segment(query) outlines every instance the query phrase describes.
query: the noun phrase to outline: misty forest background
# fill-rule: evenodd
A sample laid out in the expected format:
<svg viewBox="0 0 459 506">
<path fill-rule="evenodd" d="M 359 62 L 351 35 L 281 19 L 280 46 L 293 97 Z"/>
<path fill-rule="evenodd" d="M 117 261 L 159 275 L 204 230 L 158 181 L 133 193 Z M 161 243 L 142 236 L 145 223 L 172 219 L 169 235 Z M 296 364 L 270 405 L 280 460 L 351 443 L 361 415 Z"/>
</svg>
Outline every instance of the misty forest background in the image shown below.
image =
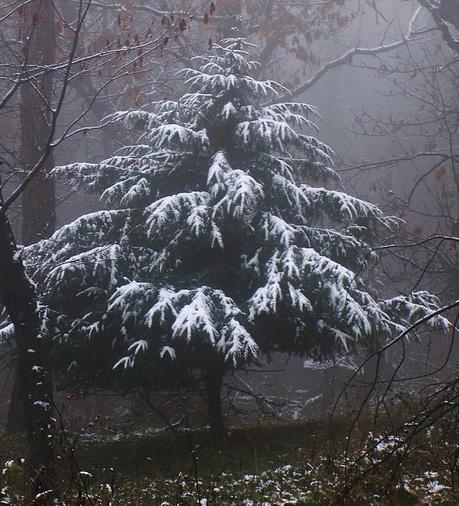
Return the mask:
<svg viewBox="0 0 459 506">
<path fill-rule="evenodd" d="M 0 414 L 1 504 L 405 504 L 458 504 L 459 396 L 457 332 L 459 297 L 459 0 L 214 0 L 6 0 L 0 3 Z"/>
</svg>

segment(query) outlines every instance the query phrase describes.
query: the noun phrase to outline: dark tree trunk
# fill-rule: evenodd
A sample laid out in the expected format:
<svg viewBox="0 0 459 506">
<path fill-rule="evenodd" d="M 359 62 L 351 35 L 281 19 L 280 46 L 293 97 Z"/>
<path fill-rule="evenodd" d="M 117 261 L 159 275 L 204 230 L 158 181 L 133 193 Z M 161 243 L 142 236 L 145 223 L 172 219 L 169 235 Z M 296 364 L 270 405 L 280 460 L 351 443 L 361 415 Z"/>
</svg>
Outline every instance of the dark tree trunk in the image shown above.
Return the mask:
<svg viewBox="0 0 459 506">
<path fill-rule="evenodd" d="M 28 81 L 24 83 L 21 89 L 20 115 L 21 129 L 21 158 L 24 170 L 30 170 L 41 157 L 49 139 L 51 106 L 53 83 L 53 72 L 48 72 L 38 77 L 30 76 Z M 50 153 L 42 170 L 31 181 L 22 195 L 22 242 L 27 245 L 49 236 L 54 232 L 56 223 L 55 192 L 53 180 L 47 177 L 49 171 L 53 166 L 53 158 Z M 39 67 L 48 65 L 54 62 L 56 42 L 55 11 L 52 0 L 39 0 L 24 7 L 22 33 L 29 38 L 24 48 L 24 57 L 28 66 Z M 19 383 L 21 375 L 15 370 L 6 430 L 10 433 L 23 431 L 25 427 L 24 413 L 19 395 L 21 388 Z"/>
<path fill-rule="evenodd" d="M 320 404 L 323 415 L 327 415 L 332 409 L 337 396 L 339 392 L 340 385 L 337 380 L 338 372 L 338 368 L 335 364 L 330 366 L 322 371 L 322 395 Z"/>
<path fill-rule="evenodd" d="M 18 368 L 16 364 L 13 370 L 13 379 L 12 388 L 10 396 L 10 402 L 8 410 L 8 417 L 6 425 L 6 430 L 7 434 L 13 434 L 25 431 L 26 429 L 24 412 L 22 400 L 20 396 L 20 381 Z"/>
<path fill-rule="evenodd" d="M 223 377 L 223 369 L 218 367 L 213 367 L 206 370 L 206 383 L 208 416 L 211 436 L 213 444 L 217 446 L 221 446 L 227 441 L 227 433 L 223 417 L 221 396 Z"/>
<path fill-rule="evenodd" d="M 20 115 L 21 125 L 21 156 L 23 164 L 25 170 L 30 170 L 40 158 L 49 140 L 53 83 L 53 72 L 42 73 L 39 77 L 29 76 L 29 80 L 24 83 L 21 89 Z M 49 236 L 55 229 L 56 214 L 55 209 L 55 192 L 53 179 L 47 178 L 47 173 L 53 165 L 53 158 L 49 156 L 44 167 L 30 183 L 23 192 L 22 240 L 25 245 Z M 44 67 L 53 63 L 55 58 L 56 38 L 56 30 L 55 9 L 52 0 L 39 0 L 24 7 L 23 33 L 29 37 L 24 49 L 24 57 L 28 68 Z"/>
<path fill-rule="evenodd" d="M 20 380 L 19 396 L 22 402 L 25 418 L 25 425 L 30 448 L 28 467 L 35 486 L 28 487 L 31 494 L 46 490 L 55 489 L 54 438 L 50 393 L 45 365 L 36 295 L 34 286 L 27 276 L 22 262 L 19 257 L 13 234 L 6 214 L 1 211 L 1 194 L 0 197 L 0 302 L 4 305 L 14 327 L 17 353 L 17 370 Z"/>
<path fill-rule="evenodd" d="M 54 232 L 56 223 L 55 206 L 55 198 L 54 183 L 52 179 L 47 178 L 46 174 L 39 173 L 34 177 L 26 188 L 23 195 L 22 226 L 22 242 L 27 245 L 48 237 Z M 52 164 L 52 155 L 48 160 L 46 164 L 50 167 Z"/>
<path fill-rule="evenodd" d="M 77 79 L 71 80 L 69 84 L 90 109 L 96 121 L 101 122 L 111 111 L 104 100 L 93 100 L 97 95 L 97 90 L 94 80 L 94 76 L 87 74 L 83 74 Z M 101 129 L 99 133 L 101 141 L 102 152 L 104 157 L 109 156 L 115 149 L 117 145 L 116 140 L 119 135 L 119 127 L 115 124 L 113 124 Z M 75 19 L 78 17 L 78 3 L 67 0 L 60 0 L 59 4 L 59 8 L 64 20 L 70 24 Z M 104 9 L 102 15 L 102 30 L 109 33 L 113 28 L 112 24 L 116 23 L 117 16 L 115 11 Z M 68 51 L 73 41 L 69 39 L 69 44 Z M 163 10 L 168 10 L 166 5 Z M 105 71 L 102 66 L 101 71 Z"/>
</svg>

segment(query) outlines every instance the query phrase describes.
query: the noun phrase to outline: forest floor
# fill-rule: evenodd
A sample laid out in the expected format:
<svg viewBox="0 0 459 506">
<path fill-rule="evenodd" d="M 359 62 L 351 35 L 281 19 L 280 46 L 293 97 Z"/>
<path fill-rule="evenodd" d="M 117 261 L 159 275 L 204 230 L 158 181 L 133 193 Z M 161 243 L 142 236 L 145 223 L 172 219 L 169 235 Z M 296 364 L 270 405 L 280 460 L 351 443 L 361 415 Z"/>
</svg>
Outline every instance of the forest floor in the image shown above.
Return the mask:
<svg viewBox="0 0 459 506">
<path fill-rule="evenodd" d="M 332 447 L 342 448 L 346 433 L 346 420 L 336 420 L 331 424 L 324 420 L 269 424 L 265 423 L 231 429 L 228 444 L 219 451 L 211 444 L 206 430 L 180 430 L 173 434 L 169 431 L 140 427 L 113 428 L 107 424 L 98 423 L 75 436 L 75 461 L 86 500 L 70 501 L 66 504 L 162 506 L 190 505 L 207 506 L 241 505 L 246 506 L 340 504 L 345 501 L 336 498 L 342 482 L 343 458 L 331 459 Z M 459 497 L 454 495 L 441 449 L 431 447 L 427 444 L 415 449 L 412 462 L 401 471 L 394 474 L 394 461 L 363 477 L 348 496 L 348 504 L 381 505 L 459 504 Z M 18 491 L 23 474 L 18 458 L 26 452 L 23 437 L 17 436 L 0 438 L 0 457 L 5 466 L 1 478 L 3 488 L 0 504 L 19 504 Z"/>
</svg>

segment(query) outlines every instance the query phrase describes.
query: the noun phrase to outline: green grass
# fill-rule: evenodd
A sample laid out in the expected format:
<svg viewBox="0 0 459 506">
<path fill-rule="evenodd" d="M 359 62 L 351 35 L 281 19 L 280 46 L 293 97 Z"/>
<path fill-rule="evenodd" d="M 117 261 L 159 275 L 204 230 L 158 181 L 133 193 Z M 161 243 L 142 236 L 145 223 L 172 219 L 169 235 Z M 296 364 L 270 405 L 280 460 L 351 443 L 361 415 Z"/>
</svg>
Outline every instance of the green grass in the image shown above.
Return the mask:
<svg viewBox="0 0 459 506">
<path fill-rule="evenodd" d="M 95 500 L 86 504 L 116 505 L 157 506 L 162 505 L 199 505 L 201 500 L 207 506 L 281 504 L 313 505 L 330 504 L 336 492 L 336 469 L 329 458 L 331 446 L 330 433 L 339 447 L 346 434 L 346 419 L 336 419 L 332 426 L 322 420 L 275 424 L 262 423 L 256 426 L 247 426 L 231 429 L 227 446 L 222 449 L 212 447 L 206 430 L 179 431 L 175 436 L 168 431 L 155 431 L 148 427 L 131 427 L 123 430 L 106 427 L 93 428 L 77 438 L 76 457 L 80 470 L 92 474 L 83 478 Z M 415 458 L 416 464 L 406 476 L 406 481 L 416 493 L 409 493 L 401 488 L 391 490 L 389 499 L 379 497 L 390 467 L 368 478 L 355 492 L 350 504 L 392 504 L 409 506 L 419 503 L 419 497 L 430 494 L 429 479 L 422 475 L 426 471 L 435 471 L 432 462 Z M 0 438 L 0 456 L 2 461 L 27 455 L 23 437 Z M 2 478 L 13 490 L 19 491 L 23 475 L 19 465 L 14 470 L 7 472 Z M 432 498 L 431 503 L 446 504 L 459 504 L 444 492 Z M 61 459 L 62 478 L 67 477 L 66 459 Z M 80 504 L 69 500 L 68 504 Z"/>
<path fill-rule="evenodd" d="M 125 439 L 121 437 L 117 441 L 90 439 L 80 445 L 77 454 L 82 466 L 95 470 L 103 462 L 105 467 L 112 467 L 127 475 L 144 474 L 160 478 L 169 476 L 180 471 L 187 473 L 194 472 L 196 465 L 202 474 L 217 473 L 223 470 L 237 473 L 261 471 L 273 466 L 296 463 L 312 458 L 324 450 L 324 440 L 328 439 L 328 425 L 321 420 L 295 423 L 251 426 L 230 430 L 228 443 L 221 449 L 211 446 L 206 430 L 187 431 L 183 430 L 174 435 L 168 430 L 152 436 L 148 429 L 144 431 L 137 429 L 137 436 Z M 344 422 L 335 421 L 332 429 L 336 439 L 342 439 L 345 432 Z"/>
</svg>

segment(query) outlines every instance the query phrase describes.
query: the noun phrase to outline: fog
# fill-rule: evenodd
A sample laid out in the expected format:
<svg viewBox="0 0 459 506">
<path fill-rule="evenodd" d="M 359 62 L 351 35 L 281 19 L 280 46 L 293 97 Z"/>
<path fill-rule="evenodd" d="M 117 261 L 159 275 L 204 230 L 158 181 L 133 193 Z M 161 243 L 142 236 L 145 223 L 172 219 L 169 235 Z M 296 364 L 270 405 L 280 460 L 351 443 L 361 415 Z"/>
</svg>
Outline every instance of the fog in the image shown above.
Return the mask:
<svg viewBox="0 0 459 506">
<path fill-rule="evenodd" d="M 417 446 L 431 452 L 443 437 L 456 449 L 458 347 L 455 342 L 459 291 L 459 108 L 459 5 L 456 0 L 346 0 L 317 2 L 272 0 L 164 1 L 15 0 L 0 6 L 0 177 L 0 337 L 2 352 L 0 423 L 5 439 L 5 460 L 19 458 L 9 446 L 10 437 L 26 438 L 33 470 L 43 466 L 43 476 L 24 471 L 42 494 L 56 477 L 50 462 L 73 440 L 71 473 L 80 455 L 88 468 L 123 466 L 145 441 L 159 441 L 155 459 L 167 454 L 161 436 L 178 445 L 164 477 L 182 472 L 180 445 L 189 446 L 195 481 L 189 503 L 181 496 L 173 502 L 170 489 L 145 495 L 146 504 L 288 504 L 249 496 L 229 498 L 200 491 L 196 464 L 200 447 L 211 476 L 245 437 L 255 449 L 237 472 L 259 472 L 258 450 L 271 462 L 294 463 L 291 444 L 274 451 L 277 431 L 318 431 L 316 443 L 303 444 L 322 460 L 352 419 L 347 441 L 361 429 L 354 458 L 347 442 L 343 457 L 359 463 L 342 485 L 352 505 L 369 499 L 368 490 L 391 494 L 400 486 L 392 474 L 386 488 L 366 477 L 366 464 L 378 473 L 380 443 L 400 441 L 390 458 L 406 452 L 407 490 L 428 502 L 438 497 L 414 484 L 419 473 L 441 472 L 436 461 L 410 475 L 409 458 L 420 459 L 402 437 L 427 437 Z M 141 471 L 128 470 L 136 479 L 164 472 L 141 453 Z M 454 493 L 457 476 L 440 482 L 440 500 Z M 69 497 L 76 497 L 87 484 L 81 477 L 71 481 Z M 308 490 L 309 499 L 332 504 L 331 494 Z M 86 444 L 100 445 L 106 464 L 86 452 Z M 45 438 L 53 425 L 63 442 L 50 447 Z M 121 490 L 116 504 L 144 504 Z M 221 462 L 214 464 L 205 451 L 221 447 Z M 28 494 L 5 491 L 4 495 L 28 503 Z M 124 450 L 115 446 L 125 440 L 134 447 Z M 45 415 L 35 414 L 36 406 L 47 406 Z M 31 370 L 44 376 L 31 380 Z"/>
</svg>

